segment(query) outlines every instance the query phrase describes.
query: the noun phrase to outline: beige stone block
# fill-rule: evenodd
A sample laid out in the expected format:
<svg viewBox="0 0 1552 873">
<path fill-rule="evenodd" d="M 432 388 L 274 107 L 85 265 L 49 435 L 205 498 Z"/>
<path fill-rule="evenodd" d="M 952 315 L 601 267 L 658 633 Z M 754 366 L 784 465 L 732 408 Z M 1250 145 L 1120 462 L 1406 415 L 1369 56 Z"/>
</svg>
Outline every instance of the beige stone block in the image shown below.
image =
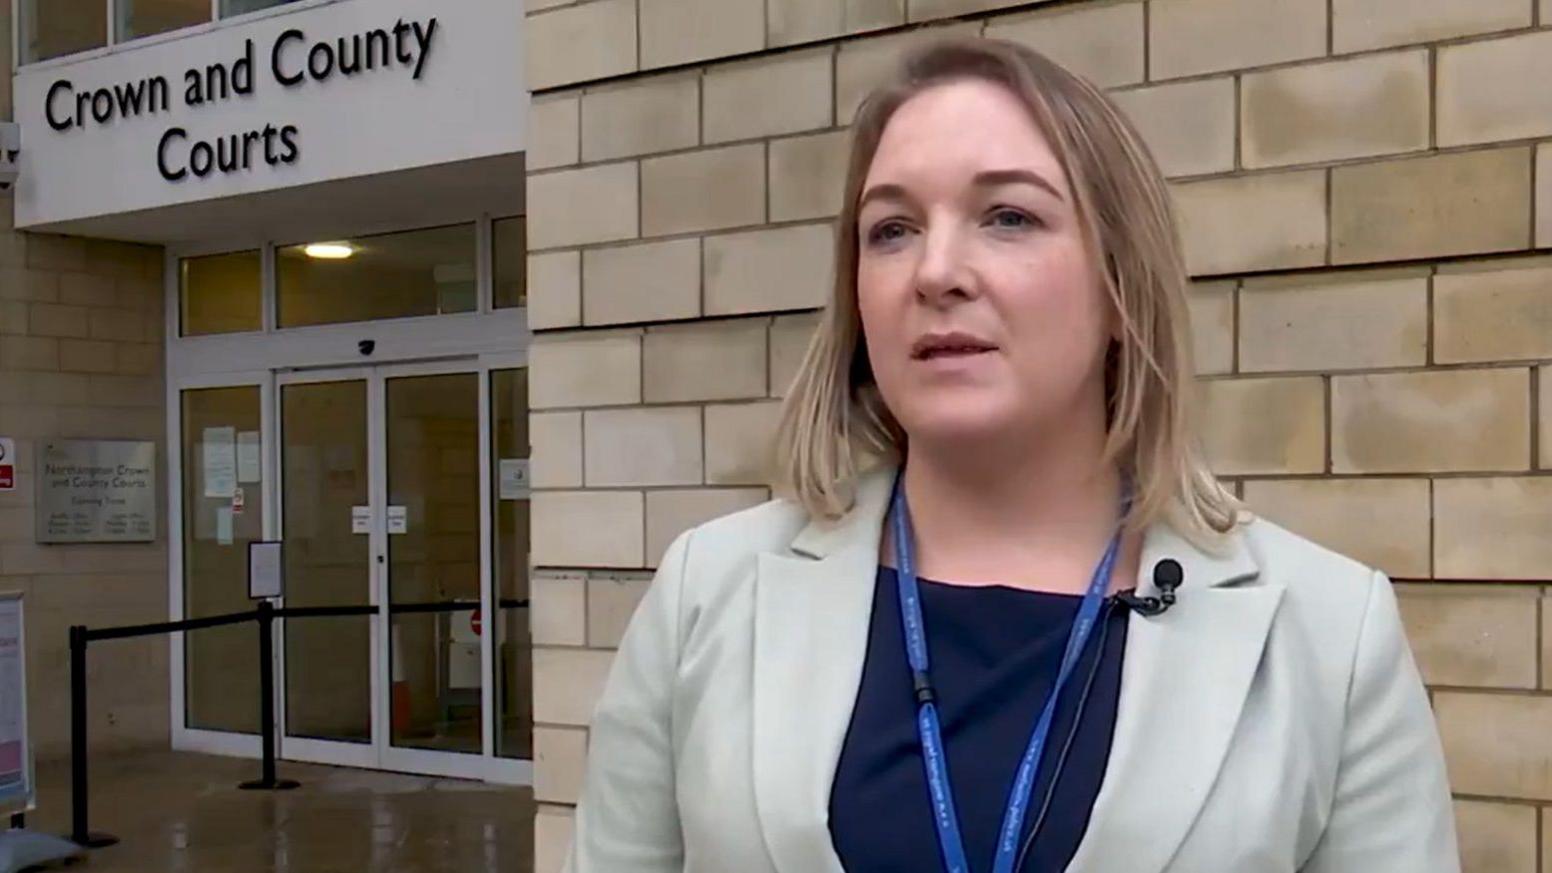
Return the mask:
<svg viewBox="0 0 1552 873">
<path fill-rule="evenodd" d="M 673 539 L 686 530 L 712 519 L 763 503 L 768 499 L 768 491 L 763 488 L 719 488 L 715 489 L 680 489 L 648 491 L 646 497 L 648 566 L 656 567 Z"/>
<path fill-rule="evenodd" d="M 583 256 L 583 321 L 589 325 L 596 325 L 695 318 L 701 312 L 701 241 L 691 238 L 669 241 L 587 250 Z"/>
<path fill-rule="evenodd" d="M 612 651 L 536 648 L 533 652 L 533 717 L 536 724 L 585 727 L 590 724 L 598 700 L 603 690 L 614 655 Z"/>
<path fill-rule="evenodd" d="M 1503 585 L 1446 584 L 1399 586 L 1399 604 L 1410 644 L 1420 666 L 1425 681 L 1428 685 L 1533 689 L 1537 686 L 1538 652 L 1537 590 Z"/>
<path fill-rule="evenodd" d="M 1347 263 L 1436 257 L 1524 248 L 1530 238 L 1530 156 L 1528 146 L 1504 149 L 1447 154 L 1332 168 L 1332 262 Z"/>
<path fill-rule="evenodd" d="M 1446 759 L 1450 785 L 1459 794 L 1538 800 L 1552 800 L 1552 745 L 1545 742 L 1548 726 L 1552 721 L 1552 697 L 1440 691 L 1434 695 L 1434 707 Z"/>
<path fill-rule="evenodd" d="M 1552 815 L 1543 811 L 1541 815 L 1541 821 L 1542 871 L 1552 870 Z M 1552 20 L 1552 0 L 1543 0 L 1543 7 L 1540 19 L 1544 22 Z"/>
<path fill-rule="evenodd" d="M 708 405 L 705 409 L 706 479 L 709 484 L 763 485 L 771 481 L 774 441 L 782 404 L 776 400 L 755 403 Z"/>
<path fill-rule="evenodd" d="M 1138 0 L 1118 2 L 1092 2 L 1064 5 L 1023 15 L 992 19 L 986 26 L 986 37 L 1012 40 L 1034 49 L 1069 70 L 1105 89 L 1140 82 L 1145 78 L 1144 59 L 1144 4 Z"/>
<path fill-rule="evenodd" d="M 528 425 L 531 454 L 530 486 L 536 488 L 576 488 L 582 486 L 582 414 L 578 412 L 562 412 L 544 413 L 530 413 Z"/>
<path fill-rule="evenodd" d="M 1536 153 L 1535 175 L 1536 185 L 1534 208 L 1536 217 L 1534 235 L 1536 248 L 1552 248 L 1552 144 L 1544 143 L 1538 146 Z"/>
<path fill-rule="evenodd" d="M 691 325 L 649 329 L 644 339 L 644 400 L 650 403 L 753 398 L 767 396 L 767 321 L 742 319 Z"/>
<path fill-rule="evenodd" d="M 908 20 L 914 22 L 991 11 L 1016 6 L 1026 5 L 1030 0 L 908 0 Z"/>
<path fill-rule="evenodd" d="M 587 581 L 588 616 L 588 646 L 595 648 L 613 649 L 618 647 L 638 604 L 647 591 L 653 575 L 640 573 L 619 573 L 615 574 L 594 574 Z"/>
<path fill-rule="evenodd" d="M 584 414 L 585 480 L 588 487 L 674 485 L 693 485 L 702 483 L 702 418 L 700 406 L 591 410 Z"/>
<path fill-rule="evenodd" d="M 527 134 L 529 143 L 526 155 L 527 167 L 530 171 L 552 168 L 576 163 L 580 156 L 580 95 L 574 92 L 568 94 L 533 98 L 530 104 Z"/>
<path fill-rule="evenodd" d="M 67 272 L 58 275 L 59 289 L 59 302 L 67 304 L 85 306 L 110 307 L 119 305 L 120 282 L 110 277 L 97 274 L 80 272 Z M 156 308 L 160 310 L 160 297 L 153 301 L 158 304 Z M 160 292 L 160 284 L 156 289 Z"/>
<path fill-rule="evenodd" d="M 1332 464 L 1335 473 L 1445 472 L 1527 470 L 1530 458 L 1529 371 L 1525 369 L 1488 369 L 1353 375 L 1332 377 Z"/>
<path fill-rule="evenodd" d="M 588 90 L 581 99 L 581 147 L 583 159 L 591 162 L 687 148 L 698 144 L 700 135 L 700 79 L 698 74 L 654 77 L 625 84 Z"/>
<path fill-rule="evenodd" d="M 643 495 L 636 491 L 539 491 L 531 496 L 531 521 L 532 562 L 537 566 L 568 567 L 641 567 L 643 560 L 644 538 Z"/>
<path fill-rule="evenodd" d="M 1543 597 L 1540 605 L 1542 650 L 1541 655 L 1541 688 L 1546 689 L 1552 689 L 1552 601 L 1552 588 L 1542 588 Z"/>
<path fill-rule="evenodd" d="M 30 307 L 30 334 L 34 336 L 73 337 L 87 337 L 90 333 L 88 314 L 89 310 L 85 307 L 50 303 L 33 303 Z"/>
<path fill-rule="evenodd" d="M 1435 576 L 1442 579 L 1537 580 L 1547 578 L 1547 567 L 1552 565 L 1552 478 L 1539 477 L 1443 478 L 1434 482 L 1434 526 Z"/>
<path fill-rule="evenodd" d="M 708 237 L 705 241 L 705 303 L 707 316 L 822 307 L 831 296 L 834 279 L 834 233 L 830 224 L 825 223 Z"/>
<path fill-rule="evenodd" d="M 979 22 L 963 22 L 950 25 L 938 25 L 881 38 L 850 41 L 842 44 L 836 57 L 836 102 L 837 124 L 849 125 L 858 107 L 869 92 L 895 73 L 904 54 L 919 44 L 942 37 L 980 35 L 983 25 Z"/>
<path fill-rule="evenodd" d="M 1456 800 L 1454 809 L 1461 859 L 1461 873 L 1537 873 L 1537 809 L 1533 806 L 1497 802 Z"/>
<path fill-rule="evenodd" d="M 527 313 L 530 328 L 536 330 L 579 326 L 581 322 L 581 254 L 575 250 L 529 255 L 527 265 Z"/>
<path fill-rule="evenodd" d="M 611 332 L 538 336 L 530 349 L 530 404 L 533 409 L 637 403 L 641 401 L 641 335 L 637 332 Z"/>
<path fill-rule="evenodd" d="M 1198 375 L 1230 373 L 1234 367 L 1235 303 L 1236 281 L 1221 282 L 1199 282 L 1191 284 L 1187 300 L 1194 348 L 1195 369 Z"/>
<path fill-rule="evenodd" d="M 641 170 L 643 235 L 654 236 L 695 232 L 759 224 L 765 220 L 765 145 L 755 143 L 667 156 L 643 161 Z"/>
<path fill-rule="evenodd" d="M 1219 379 L 1202 382 L 1205 448 L 1213 470 L 1221 475 L 1318 473 L 1324 471 L 1326 459 L 1324 386 L 1320 377 Z"/>
<path fill-rule="evenodd" d="M 767 0 L 767 41 L 771 48 L 828 38 L 844 34 L 895 26 L 904 23 L 906 0 Z"/>
<path fill-rule="evenodd" d="M 529 211 L 528 231 L 530 247 L 535 250 L 630 239 L 638 236 L 638 166 L 633 161 L 531 175 L 527 178 Z M 608 208 L 599 208 L 601 204 L 608 204 Z"/>
<path fill-rule="evenodd" d="M 112 309 L 98 308 L 88 308 L 89 332 L 92 339 L 137 342 L 148 339 L 147 315 L 137 310 L 116 308 Z M 154 317 L 148 320 L 154 322 L 158 321 Z"/>
<path fill-rule="evenodd" d="M 1552 365 L 1544 365 L 1539 368 L 1538 376 L 1539 396 L 1538 402 L 1539 414 L 1539 469 L 1552 469 Z"/>
<path fill-rule="evenodd" d="M 1552 265 L 1529 269 L 1494 269 L 1490 266 L 1482 272 L 1441 274 L 1434 278 L 1434 326 L 1435 360 L 1440 363 L 1552 358 Z"/>
<path fill-rule="evenodd" d="M 1325 171 L 1311 170 L 1190 182 L 1172 186 L 1188 268 L 1193 275 L 1221 274 L 1256 270 L 1315 266 L 1324 263 L 1327 243 Z"/>
<path fill-rule="evenodd" d="M 1325 371 L 1425 365 L 1428 340 L 1428 276 L 1425 270 L 1344 273 L 1246 281 L 1240 294 L 1240 371 Z"/>
<path fill-rule="evenodd" d="M 577 82 L 625 74 L 637 69 L 637 39 L 636 0 L 599 0 L 530 16 L 526 18 L 524 48 L 528 89 L 536 91 Z"/>
<path fill-rule="evenodd" d="M 1252 67 L 1326 55 L 1327 25 L 1327 0 L 1172 0 L 1153 4 L 1150 11 L 1150 78 L 1155 80 Z"/>
<path fill-rule="evenodd" d="M 779 55 L 775 58 L 716 67 L 707 71 L 704 86 L 704 135 L 707 143 L 774 136 L 829 127 L 833 120 L 833 49 L 827 47 L 819 50 Z"/>
<path fill-rule="evenodd" d="M 641 20 L 641 64 L 643 69 L 725 57 L 759 50 L 763 47 L 765 34 L 765 0 L 639 0 Z"/>
<path fill-rule="evenodd" d="M 1245 483 L 1243 499 L 1258 514 L 1324 546 L 1387 573 L 1393 578 L 1429 578 L 1431 565 L 1430 542 L 1431 509 L 1429 483 L 1423 479 L 1362 479 L 1251 480 Z"/>
<path fill-rule="evenodd" d="M 1439 147 L 1519 139 L 1552 135 L 1552 91 L 1545 84 L 1552 76 L 1552 29 L 1510 37 L 1442 47 L 1438 51 L 1437 120 Z"/>
<path fill-rule="evenodd" d="M 29 335 L 28 320 L 29 305 L 22 301 L 0 300 L 0 334 L 22 336 Z"/>
<path fill-rule="evenodd" d="M 815 313 L 781 316 L 775 319 L 770 329 L 770 384 L 772 396 L 785 396 L 787 389 L 791 384 L 806 353 L 819 324 L 821 313 Z"/>
<path fill-rule="evenodd" d="M 1429 105 L 1430 73 L 1428 51 L 1414 50 L 1295 66 L 1247 74 L 1241 80 L 1242 155 L 1245 167 L 1252 168 L 1331 161 L 1428 149 L 1429 145 Z"/>
<path fill-rule="evenodd" d="M 531 635 L 534 646 L 582 646 L 586 644 L 586 598 L 585 577 L 578 573 L 539 572 L 533 575 L 531 582 Z"/>
<path fill-rule="evenodd" d="M 1334 50 L 1339 54 L 1397 45 L 1431 42 L 1475 34 L 1526 27 L 1531 24 L 1531 10 L 1523 0 L 1474 0 L 1464 3 L 1454 0 L 1333 0 L 1332 23 Z"/>
<path fill-rule="evenodd" d="M 1235 84 L 1233 76 L 1225 76 L 1114 92 L 1109 95 L 1138 130 L 1163 173 L 1169 178 L 1232 171 L 1235 162 L 1236 126 Z"/>
<path fill-rule="evenodd" d="M 60 274 L 41 270 L 11 267 L 0 269 L 0 299 L 18 301 L 51 302 L 59 300 L 60 292 Z"/>
<path fill-rule="evenodd" d="M 578 803 L 585 771 L 588 733 L 585 729 L 536 727 L 533 731 L 534 773 L 534 799 L 541 801 L 572 804 Z"/>
<path fill-rule="evenodd" d="M 562 873 L 572 839 L 574 822 L 572 812 L 569 808 L 541 806 L 537 810 L 534 827 L 535 851 L 535 873 Z"/>
<path fill-rule="evenodd" d="M 769 206 L 771 221 L 787 221 L 829 217 L 839 213 L 844 197 L 844 188 L 849 156 L 847 131 L 835 132 L 774 140 L 769 143 Z M 1546 208 L 1552 211 L 1552 201 Z"/>
<path fill-rule="evenodd" d="M 63 272 L 90 269 L 91 265 L 87 256 L 87 242 L 85 238 L 42 233 L 27 235 L 27 267 L 38 270 Z"/>
<path fill-rule="evenodd" d="M 61 341 L 53 338 L 21 336 L 0 336 L 0 370 L 55 370 L 62 369 Z M 66 344 L 80 341 L 65 340 Z M 78 369 L 75 367 L 67 367 L 63 369 Z"/>
</svg>

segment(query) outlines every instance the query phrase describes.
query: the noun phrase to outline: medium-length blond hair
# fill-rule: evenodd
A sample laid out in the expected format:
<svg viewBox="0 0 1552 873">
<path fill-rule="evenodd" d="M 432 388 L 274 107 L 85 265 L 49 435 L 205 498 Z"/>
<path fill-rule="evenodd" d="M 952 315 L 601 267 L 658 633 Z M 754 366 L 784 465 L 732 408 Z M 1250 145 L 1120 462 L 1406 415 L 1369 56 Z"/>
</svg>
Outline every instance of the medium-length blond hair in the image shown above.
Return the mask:
<svg viewBox="0 0 1552 873">
<path fill-rule="evenodd" d="M 1134 502 L 1125 524 L 1135 531 L 1167 516 L 1187 536 L 1209 540 L 1235 525 L 1241 505 L 1212 475 L 1197 448 L 1192 423 L 1194 376 L 1186 299 L 1188 279 L 1175 219 L 1163 177 L 1138 134 L 1100 89 L 1030 48 L 1002 40 L 949 38 L 926 42 L 908 53 L 892 77 L 868 95 L 854 119 L 844 197 L 837 225 L 834 292 L 786 397 L 777 436 L 773 487 L 803 505 L 812 517 L 832 519 L 844 514 L 854 501 L 856 479 L 872 465 L 903 462 L 908 437 L 879 394 L 862 336 L 857 290 L 859 196 L 885 128 L 895 111 L 913 96 L 948 81 L 977 79 L 1003 86 L 1021 101 L 1048 141 L 1069 179 L 1079 226 L 1101 284 L 1118 317 L 1121 338 L 1108 349 L 1106 374 L 1107 438 L 1103 456 L 1130 477 Z"/>
</svg>

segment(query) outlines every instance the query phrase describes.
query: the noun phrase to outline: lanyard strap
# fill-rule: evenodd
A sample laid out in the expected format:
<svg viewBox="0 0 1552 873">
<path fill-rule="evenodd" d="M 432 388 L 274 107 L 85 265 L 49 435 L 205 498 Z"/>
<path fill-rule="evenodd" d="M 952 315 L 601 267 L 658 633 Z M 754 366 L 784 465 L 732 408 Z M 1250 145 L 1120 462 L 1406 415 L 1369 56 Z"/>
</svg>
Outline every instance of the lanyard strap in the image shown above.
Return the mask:
<svg viewBox="0 0 1552 873">
<path fill-rule="evenodd" d="M 892 501 L 892 521 L 901 614 L 907 655 L 918 705 L 917 721 L 935 823 L 947 873 L 970 873 L 948 775 L 948 766 L 933 688 L 914 557 L 912 529 L 904 493 L 903 470 L 896 480 Z M 1011 873 L 1016 860 L 1023 823 L 1059 699 L 1092 632 L 1118 556 L 1120 529 L 1114 534 L 1092 578 L 1070 630 L 1057 678 L 1034 726 L 1010 793 L 997 843 L 993 873 Z M 1123 500 L 1123 514 L 1129 500 Z"/>
</svg>

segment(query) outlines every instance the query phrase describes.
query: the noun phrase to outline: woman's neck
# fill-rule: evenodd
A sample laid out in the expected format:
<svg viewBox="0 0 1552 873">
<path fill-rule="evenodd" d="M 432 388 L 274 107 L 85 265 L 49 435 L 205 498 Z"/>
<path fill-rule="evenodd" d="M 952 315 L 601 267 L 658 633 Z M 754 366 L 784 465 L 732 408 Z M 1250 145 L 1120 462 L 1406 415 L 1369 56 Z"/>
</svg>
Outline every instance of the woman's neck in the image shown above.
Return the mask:
<svg viewBox="0 0 1552 873">
<path fill-rule="evenodd" d="M 1102 446 L 1071 431 L 1039 449 L 1026 443 L 1008 452 L 976 451 L 962 445 L 937 447 L 914 440 L 905 466 L 904 485 L 911 516 L 917 570 L 921 577 L 964 584 L 1000 584 L 1039 590 L 1072 593 L 1084 590 L 1115 529 L 1120 514 L 1120 472 L 1102 458 Z M 1137 542 L 1130 536 L 1123 543 L 1111 590 L 1130 586 L 1135 575 Z M 893 563 L 892 539 L 886 530 L 885 561 Z"/>
</svg>

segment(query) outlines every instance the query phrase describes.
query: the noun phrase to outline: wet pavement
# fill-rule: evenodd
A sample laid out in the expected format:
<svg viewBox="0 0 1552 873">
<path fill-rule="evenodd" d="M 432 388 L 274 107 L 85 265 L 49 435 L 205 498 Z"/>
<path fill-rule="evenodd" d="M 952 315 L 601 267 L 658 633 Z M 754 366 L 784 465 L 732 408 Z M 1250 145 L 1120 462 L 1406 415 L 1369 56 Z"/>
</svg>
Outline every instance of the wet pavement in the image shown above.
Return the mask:
<svg viewBox="0 0 1552 873">
<path fill-rule="evenodd" d="M 241 791 L 235 785 L 257 776 L 257 761 L 183 753 L 159 752 L 92 760 L 90 828 L 120 837 L 119 845 L 91 851 L 87 859 L 63 869 L 107 873 L 354 873 L 362 871 L 531 873 L 533 867 L 532 790 L 440 778 L 281 762 L 278 775 L 302 782 L 300 789 L 279 792 Z M 64 762 L 38 766 L 39 808 L 26 819 L 30 829 L 61 834 L 69 829 L 69 769 Z"/>
</svg>

